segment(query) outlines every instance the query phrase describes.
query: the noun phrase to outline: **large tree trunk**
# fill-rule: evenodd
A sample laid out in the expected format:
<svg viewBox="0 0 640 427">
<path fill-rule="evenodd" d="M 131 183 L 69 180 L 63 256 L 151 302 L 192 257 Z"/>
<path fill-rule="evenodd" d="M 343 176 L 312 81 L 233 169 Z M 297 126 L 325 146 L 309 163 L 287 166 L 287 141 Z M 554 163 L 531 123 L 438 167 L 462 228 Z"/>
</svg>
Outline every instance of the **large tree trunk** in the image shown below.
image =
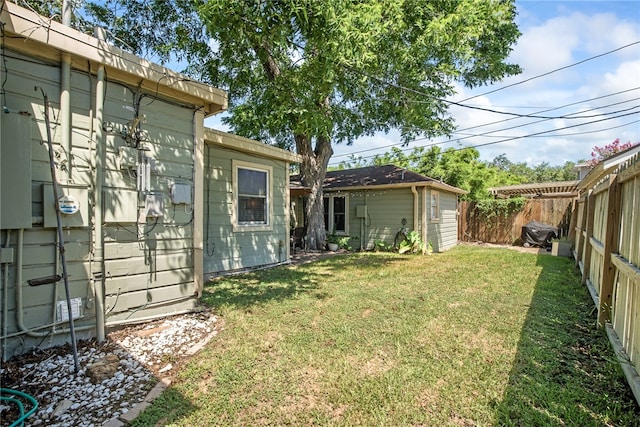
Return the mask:
<svg viewBox="0 0 640 427">
<path fill-rule="evenodd" d="M 308 246 L 310 250 L 321 250 L 324 246 L 326 235 L 324 224 L 323 195 L 322 187 L 326 174 L 328 163 L 333 153 L 330 139 L 322 137 L 317 138 L 315 150 L 312 149 L 312 145 L 311 138 L 306 135 L 296 135 L 295 139 L 297 152 L 302 156 L 301 173 L 302 184 L 311 189 L 306 207 L 306 214 L 307 236 Z"/>
</svg>

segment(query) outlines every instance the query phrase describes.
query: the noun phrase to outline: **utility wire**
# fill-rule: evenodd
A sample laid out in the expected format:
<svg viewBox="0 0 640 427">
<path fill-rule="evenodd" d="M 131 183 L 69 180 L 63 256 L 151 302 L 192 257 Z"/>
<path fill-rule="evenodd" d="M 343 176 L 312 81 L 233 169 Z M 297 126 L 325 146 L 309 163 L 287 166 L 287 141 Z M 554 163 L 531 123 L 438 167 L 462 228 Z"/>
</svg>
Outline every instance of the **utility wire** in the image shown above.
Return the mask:
<svg viewBox="0 0 640 427">
<path fill-rule="evenodd" d="M 609 51 L 584 59 L 575 63 L 558 68 L 526 79 L 521 81 L 498 88 L 487 92 L 469 97 L 464 99 L 458 102 L 465 102 L 478 97 L 483 96 L 490 94 L 512 87 L 529 82 L 536 79 L 547 76 L 556 72 L 564 70 L 584 63 L 619 51 L 624 49 L 635 45 L 640 44 L 640 41 L 636 41 Z"/>
<path fill-rule="evenodd" d="M 583 103 L 597 100 L 622 94 L 640 89 L 640 87 L 633 88 L 589 99 L 574 102 L 557 107 L 547 109 L 539 112 L 545 112 L 559 109 Z M 404 141 L 379 147 L 355 151 L 350 153 L 333 156 L 333 158 L 345 157 L 356 154 L 388 148 L 396 146 L 405 145 Z M 455 134 L 460 132 L 471 130 L 487 126 L 503 123 L 518 119 L 515 117 L 514 117 L 504 119 L 461 129 L 457 132 L 451 132 Z M 527 126 L 549 120 L 550 119 L 543 119 L 536 121 L 518 125 L 487 132 L 483 134 L 478 134 L 473 136 L 484 136 L 493 133 L 517 128 Z M 634 98 L 629 100 L 628 100 L 596 107 L 585 111 L 590 111 L 594 109 L 604 108 L 636 100 L 640 98 Z M 431 139 L 428 137 L 421 138 L 416 138 L 407 142 L 408 143 Z M 453 142 L 459 139 L 451 139 L 441 143 Z"/>
<path fill-rule="evenodd" d="M 396 88 L 400 90 L 413 93 L 447 104 L 469 109 L 488 112 L 498 114 L 521 118 L 557 119 L 579 119 L 599 117 L 601 115 L 582 116 L 574 115 L 578 113 L 560 116 L 545 116 L 534 114 L 523 114 L 496 110 L 489 108 L 467 105 L 460 102 L 439 98 L 422 91 L 404 86 L 373 76 L 367 76 L 367 77 L 384 85 Z"/>
<path fill-rule="evenodd" d="M 455 148 L 452 150 L 458 151 L 470 148 L 477 148 L 526 138 L 537 137 L 541 135 L 550 136 L 545 134 L 558 131 L 592 124 L 636 114 L 640 113 L 640 112 L 632 112 L 613 117 L 609 117 L 584 123 L 567 126 L 559 128 L 542 131 L 526 135 L 510 137 L 507 137 L 501 140 Z M 419 148 L 427 148 L 461 140 L 462 139 L 455 139 L 451 140 L 438 142 L 421 146 L 416 146 L 401 150 L 402 151 Z M 605 129 L 601 129 L 594 131 L 583 133 L 594 133 L 626 126 L 640 122 L 637 120 L 623 125 Z M 369 156 L 362 156 L 357 158 L 358 160 L 362 160 L 375 157 L 378 155 L 371 155 Z M 336 163 L 331 163 L 330 166 L 336 166 L 340 164 L 340 162 Z M 568 134 L 561 134 L 560 136 L 565 136 Z"/>
</svg>

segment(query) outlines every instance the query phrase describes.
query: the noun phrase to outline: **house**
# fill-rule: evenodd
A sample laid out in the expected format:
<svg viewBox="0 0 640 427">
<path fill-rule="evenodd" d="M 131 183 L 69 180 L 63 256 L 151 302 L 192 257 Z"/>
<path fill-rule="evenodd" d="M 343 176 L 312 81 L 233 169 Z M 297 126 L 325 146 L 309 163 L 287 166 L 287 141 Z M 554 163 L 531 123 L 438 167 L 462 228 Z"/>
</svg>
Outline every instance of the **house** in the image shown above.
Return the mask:
<svg viewBox="0 0 640 427">
<path fill-rule="evenodd" d="M 298 157 L 285 151 L 204 127 L 204 118 L 227 109 L 227 94 L 107 44 L 101 37 L 91 37 L 5 1 L 0 18 L 4 29 L 0 77 L 3 111 L 0 115 L 0 251 L 2 360 L 37 346 L 51 346 L 69 341 L 71 325 L 65 289 L 68 285 L 76 338 L 104 338 L 108 327 L 196 310 L 206 277 L 212 273 L 284 262 L 288 259 L 287 245 L 279 253 L 280 241 L 288 241 L 288 165 Z M 261 185 L 242 186 L 245 174 L 264 178 Z M 54 187 L 58 191 L 62 233 L 58 233 Z M 48 146 L 50 141 L 56 179 L 54 184 Z M 263 217 L 250 205 L 263 202 Z M 65 269 L 67 281 L 61 280 Z"/>
<path fill-rule="evenodd" d="M 398 232 L 402 229 L 418 231 L 424 242 L 430 242 L 435 252 L 441 252 L 451 248 L 457 244 L 457 216 L 458 196 L 468 192 L 439 181 L 393 165 L 385 165 L 327 172 L 323 187 L 325 228 L 329 233 L 335 228 L 336 234 L 351 237 L 350 242 L 351 247 L 367 250 L 373 249 L 376 241 L 383 241 L 390 245 L 394 244 Z M 295 222 L 299 228 L 304 225 L 304 192 L 298 177 L 291 176 L 292 208 L 295 213 Z"/>
</svg>

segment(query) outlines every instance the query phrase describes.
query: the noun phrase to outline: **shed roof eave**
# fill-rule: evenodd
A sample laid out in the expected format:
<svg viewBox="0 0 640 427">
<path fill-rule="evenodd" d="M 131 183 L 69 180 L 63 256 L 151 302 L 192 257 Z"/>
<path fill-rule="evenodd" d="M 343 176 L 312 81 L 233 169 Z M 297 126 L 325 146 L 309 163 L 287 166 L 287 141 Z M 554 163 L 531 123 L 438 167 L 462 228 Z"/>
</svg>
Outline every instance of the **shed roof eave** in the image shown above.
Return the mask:
<svg viewBox="0 0 640 427">
<path fill-rule="evenodd" d="M 421 182 L 398 183 L 392 184 L 369 185 L 361 186 L 329 187 L 324 187 L 322 191 L 329 192 L 352 191 L 375 190 L 394 189 L 403 188 L 420 187 L 435 188 L 435 189 L 461 195 L 468 194 L 467 191 L 442 183 L 429 181 L 423 181 Z"/>
<path fill-rule="evenodd" d="M 256 141 L 233 134 L 210 128 L 205 128 L 205 143 L 234 150 L 282 161 L 286 161 L 292 163 L 300 163 L 302 159 L 298 154 L 262 143 L 263 142 Z"/>
<path fill-rule="evenodd" d="M 203 106 L 206 116 L 227 109 L 228 103 L 227 92 L 190 79 L 186 76 L 151 62 L 111 45 L 103 41 L 51 20 L 46 20 L 34 12 L 9 2 L 4 2 L 0 18 L 4 24 L 4 31 L 17 36 L 5 38 L 5 46 L 44 59 L 58 61 L 61 53 L 70 54 L 74 67 L 87 69 L 87 61 L 107 67 L 109 78 L 126 83 L 140 84 L 142 88 L 155 92 L 160 96 L 164 96 L 197 106 Z"/>
</svg>

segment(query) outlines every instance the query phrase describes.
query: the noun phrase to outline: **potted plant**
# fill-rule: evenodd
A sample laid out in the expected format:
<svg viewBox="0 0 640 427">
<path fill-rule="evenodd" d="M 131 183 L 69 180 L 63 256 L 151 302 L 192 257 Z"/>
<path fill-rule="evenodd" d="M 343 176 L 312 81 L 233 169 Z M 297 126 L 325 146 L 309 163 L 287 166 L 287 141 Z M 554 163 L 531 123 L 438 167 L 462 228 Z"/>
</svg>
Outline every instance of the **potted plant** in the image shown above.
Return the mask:
<svg viewBox="0 0 640 427">
<path fill-rule="evenodd" d="M 338 249 L 339 244 L 340 240 L 340 237 L 336 235 L 336 231 L 335 226 L 332 230 L 331 235 L 330 233 L 327 237 L 327 244 L 328 250 L 333 251 L 337 251 Z"/>
</svg>

